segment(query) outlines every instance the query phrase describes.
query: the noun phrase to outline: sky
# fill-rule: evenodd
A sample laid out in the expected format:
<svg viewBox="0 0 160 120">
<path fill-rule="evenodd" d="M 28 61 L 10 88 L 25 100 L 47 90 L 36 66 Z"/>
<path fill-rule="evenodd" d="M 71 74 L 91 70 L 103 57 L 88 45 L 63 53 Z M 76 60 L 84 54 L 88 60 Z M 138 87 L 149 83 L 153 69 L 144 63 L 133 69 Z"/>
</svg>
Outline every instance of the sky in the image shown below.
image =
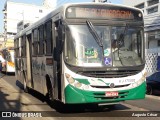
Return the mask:
<svg viewBox="0 0 160 120">
<path fill-rule="evenodd" d="M 6 0 L 0 0 L 0 33 L 3 33 L 4 32 L 3 27 L 3 12 L 2 11 L 4 7 L 4 5 L 6 1 Z M 44 0 L 7 0 L 9 1 L 18 2 L 23 3 L 27 3 L 37 5 L 42 5 Z M 94 0 L 56 0 L 58 1 L 57 4 L 59 6 L 65 3 L 70 3 L 75 2 L 73 3 L 78 2 L 91 2 Z M 118 4 L 122 4 L 123 0 L 107 0 L 110 1 L 112 3 Z"/>
</svg>

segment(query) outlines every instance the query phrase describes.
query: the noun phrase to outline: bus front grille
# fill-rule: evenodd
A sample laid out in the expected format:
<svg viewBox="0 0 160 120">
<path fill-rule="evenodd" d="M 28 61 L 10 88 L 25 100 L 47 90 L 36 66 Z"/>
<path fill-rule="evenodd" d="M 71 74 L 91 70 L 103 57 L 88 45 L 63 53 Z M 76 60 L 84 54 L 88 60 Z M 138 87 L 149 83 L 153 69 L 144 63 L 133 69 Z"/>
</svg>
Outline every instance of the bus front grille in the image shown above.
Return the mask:
<svg viewBox="0 0 160 120">
<path fill-rule="evenodd" d="M 105 88 L 103 89 L 107 88 L 110 88 L 110 86 L 99 86 L 91 85 L 91 87 L 96 88 Z M 127 84 L 123 85 L 115 85 L 114 89 L 115 88 L 117 88 L 126 87 L 130 85 L 131 84 Z"/>
<path fill-rule="evenodd" d="M 123 98 L 127 97 L 129 92 L 128 91 L 126 92 L 120 92 L 118 93 L 119 95 L 115 97 L 107 97 L 105 96 L 105 92 L 103 93 L 93 93 L 95 99 L 96 98 L 98 100 L 113 100 L 121 98 Z"/>
<path fill-rule="evenodd" d="M 88 77 L 103 78 L 114 78 L 125 77 L 129 76 L 134 75 L 140 72 L 141 71 L 135 70 L 129 70 L 131 71 L 127 70 L 122 70 L 124 71 L 89 71 L 77 72 L 80 74 Z"/>
</svg>

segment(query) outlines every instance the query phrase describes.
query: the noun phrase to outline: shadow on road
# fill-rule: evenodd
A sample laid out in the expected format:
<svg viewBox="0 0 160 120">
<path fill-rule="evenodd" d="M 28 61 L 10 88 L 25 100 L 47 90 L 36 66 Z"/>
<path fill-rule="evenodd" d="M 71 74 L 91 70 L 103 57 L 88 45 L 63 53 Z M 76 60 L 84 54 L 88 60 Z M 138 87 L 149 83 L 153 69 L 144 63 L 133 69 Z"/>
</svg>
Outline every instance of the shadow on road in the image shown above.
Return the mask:
<svg viewBox="0 0 160 120">
<path fill-rule="evenodd" d="M 8 87 L 5 83 L 4 84 L 2 79 L 0 79 L 0 80 L 0 110 L 1 114 L 2 112 L 20 112 L 21 110 L 21 102 L 22 98 L 21 93 L 22 95 L 22 90 L 19 91 L 17 96 L 17 92 L 12 91 L 12 89 L 8 88 Z M 12 120 L 12 119 L 21 120 L 21 119 L 17 117 L 15 118 L 9 118 Z M 1 115 L 5 116 L 5 115 L 4 113 Z"/>
</svg>

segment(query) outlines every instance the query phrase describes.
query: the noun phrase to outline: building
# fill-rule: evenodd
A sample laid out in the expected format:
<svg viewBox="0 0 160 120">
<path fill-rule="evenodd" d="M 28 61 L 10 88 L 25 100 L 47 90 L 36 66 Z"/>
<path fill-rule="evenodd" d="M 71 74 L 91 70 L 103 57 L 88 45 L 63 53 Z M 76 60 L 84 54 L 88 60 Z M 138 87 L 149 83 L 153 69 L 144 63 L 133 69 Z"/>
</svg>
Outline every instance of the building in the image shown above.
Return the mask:
<svg viewBox="0 0 160 120">
<path fill-rule="evenodd" d="M 143 10 L 144 16 L 144 25 L 145 25 L 144 29 L 145 33 L 146 47 L 146 69 L 149 74 L 151 74 L 155 72 L 160 69 L 160 35 L 160 0 L 123 0 L 123 4 L 130 6 L 136 7 Z"/>
<path fill-rule="evenodd" d="M 7 42 L 13 42 L 13 39 L 15 34 L 26 26 L 28 26 L 25 24 L 29 24 L 28 25 L 36 21 L 45 15 L 52 10 L 54 9 L 47 6 L 46 8 L 46 2 L 44 5 L 40 6 L 29 4 L 19 3 L 8 1 L 6 1 L 3 11 L 4 15 L 4 36 L 5 46 L 3 47 L 7 47 Z M 21 27 L 20 26 L 17 30 L 17 24 L 21 24 L 20 23 L 22 24 Z"/>
<path fill-rule="evenodd" d="M 1 32 L 0 35 L 0 48 L 1 50 L 4 42 L 4 36 Z"/>
</svg>

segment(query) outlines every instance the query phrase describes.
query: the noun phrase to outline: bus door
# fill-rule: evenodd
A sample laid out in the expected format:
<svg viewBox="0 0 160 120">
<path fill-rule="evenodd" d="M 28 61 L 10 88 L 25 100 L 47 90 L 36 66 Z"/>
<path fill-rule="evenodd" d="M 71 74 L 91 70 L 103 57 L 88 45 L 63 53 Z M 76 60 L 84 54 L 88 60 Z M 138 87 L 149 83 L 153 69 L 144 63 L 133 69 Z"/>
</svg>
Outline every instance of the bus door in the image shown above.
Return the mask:
<svg viewBox="0 0 160 120">
<path fill-rule="evenodd" d="M 58 83 L 57 78 L 58 80 L 57 71 L 57 62 L 55 58 L 55 57 L 54 53 L 52 57 L 53 57 L 53 83 L 52 81 L 53 85 L 52 84 L 53 88 L 53 97 L 54 99 L 58 99 Z M 53 45 L 53 53 L 56 52 L 56 48 L 55 50 L 56 46 L 56 36 L 57 34 L 56 29 L 56 25 L 53 21 L 52 24 L 52 35 L 53 39 L 52 37 L 53 43 L 52 41 Z"/>
<path fill-rule="evenodd" d="M 32 74 L 32 68 L 31 70 L 32 66 L 31 58 L 32 48 L 31 50 L 32 46 L 31 48 L 32 43 L 31 34 L 28 34 L 26 38 L 27 38 L 26 41 L 26 58 L 27 72 L 26 79 L 27 77 L 27 86 L 33 88 Z"/>
<path fill-rule="evenodd" d="M 53 81 L 54 85 L 52 86 L 54 86 L 53 90 L 54 98 L 57 99 L 61 100 L 62 93 L 61 92 L 62 90 L 61 89 L 63 81 L 62 83 L 61 79 L 62 69 L 61 64 L 62 64 L 61 60 L 62 60 L 61 54 L 62 42 L 62 24 L 60 20 L 59 20 L 54 23 L 53 21 L 52 27 L 53 25 L 52 29 L 53 27 L 53 34 L 52 32 L 53 38 L 53 62 L 54 60 L 53 64 L 53 68 L 54 82 Z"/>
</svg>

